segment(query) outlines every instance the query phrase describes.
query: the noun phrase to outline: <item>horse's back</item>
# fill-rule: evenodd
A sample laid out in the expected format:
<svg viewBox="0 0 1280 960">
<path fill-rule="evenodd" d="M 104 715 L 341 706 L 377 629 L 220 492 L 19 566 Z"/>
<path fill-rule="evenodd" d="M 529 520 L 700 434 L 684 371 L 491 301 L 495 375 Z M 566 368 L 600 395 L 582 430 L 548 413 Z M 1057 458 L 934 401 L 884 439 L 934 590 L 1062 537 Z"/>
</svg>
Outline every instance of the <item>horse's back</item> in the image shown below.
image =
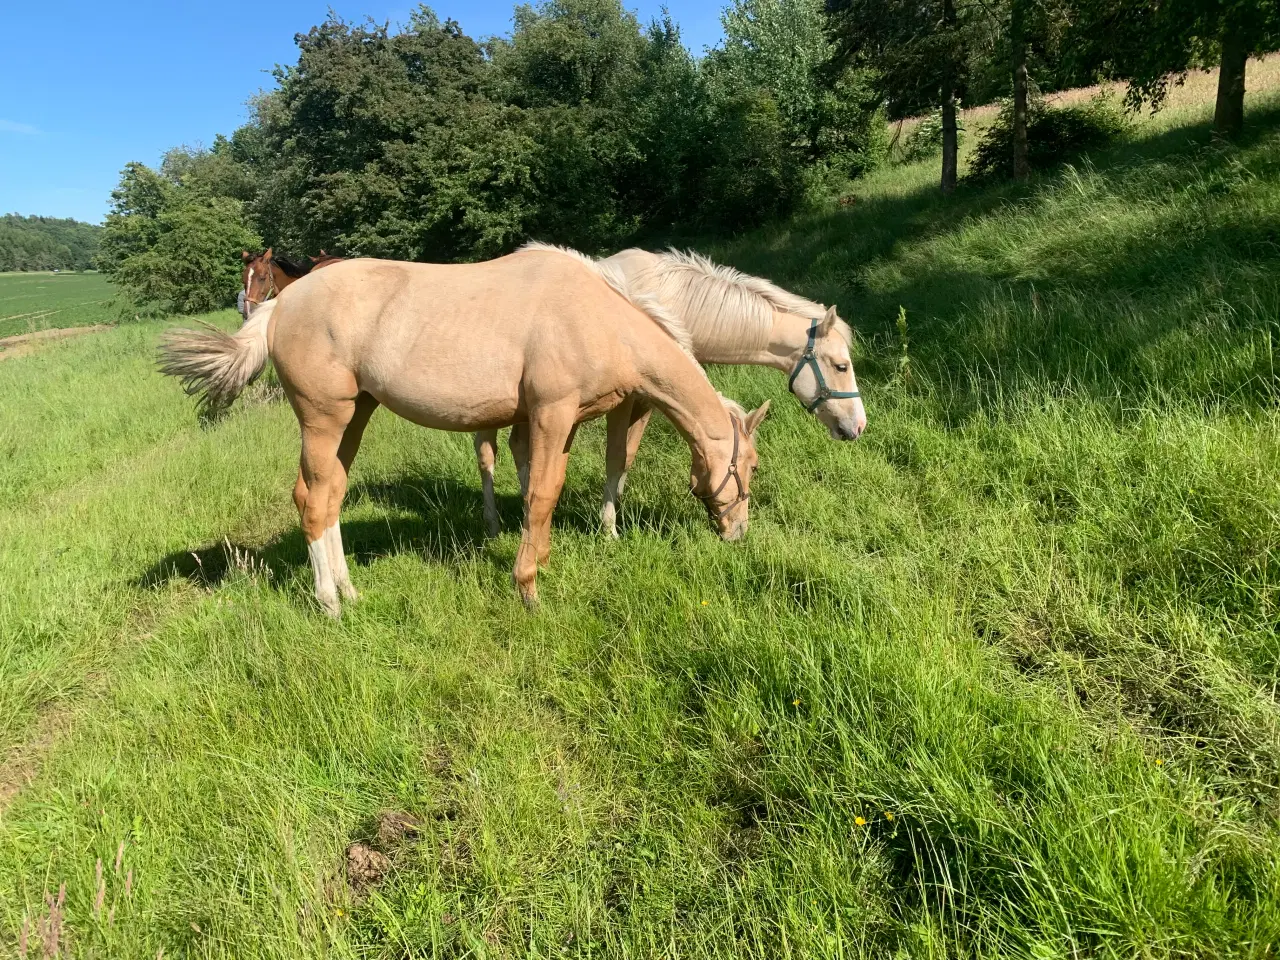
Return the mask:
<svg viewBox="0 0 1280 960">
<path fill-rule="evenodd" d="M 522 417 L 525 394 L 608 393 L 627 371 L 618 370 L 617 327 L 630 307 L 585 264 L 562 254 L 531 250 L 477 265 L 424 264 L 368 259 L 341 261 L 299 280 L 281 294 L 275 318 L 273 354 L 284 375 L 321 366 L 350 370 L 356 385 L 407 418 L 426 425 L 460 430 L 512 422 Z"/>
</svg>

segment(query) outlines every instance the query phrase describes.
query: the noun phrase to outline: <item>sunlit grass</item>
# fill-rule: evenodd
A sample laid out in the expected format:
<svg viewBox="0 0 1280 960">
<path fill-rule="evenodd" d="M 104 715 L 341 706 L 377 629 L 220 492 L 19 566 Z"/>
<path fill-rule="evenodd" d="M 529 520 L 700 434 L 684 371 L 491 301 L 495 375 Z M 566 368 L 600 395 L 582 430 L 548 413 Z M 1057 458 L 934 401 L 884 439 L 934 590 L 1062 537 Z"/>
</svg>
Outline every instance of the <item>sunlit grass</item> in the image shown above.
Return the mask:
<svg viewBox="0 0 1280 960">
<path fill-rule="evenodd" d="M 75 956 L 376 957 L 1269 957 L 1280 940 L 1280 715 L 1275 702 L 1280 614 L 1280 437 L 1273 345 L 1280 317 L 1280 141 L 1270 112 L 1241 148 L 1209 148 L 1204 126 L 1165 131 L 1022 187 L 934 196 L 931 167 L 888 170 L 855 187 L 859 202 L 746 237 L 699 244 L 714 255 L 837 304 L 859 331 L 857 362 L 871 427 L 857 444 L 836 444 L 786 396 L 785 378 L 744 368 L 714 370 L 717 385 L 749 406 L 772 397 L 746 543 L 720 544 L 687 491 L 687 449 L 665 424 L 652 428 L 625 496 L 620 542 L 596 533 L 604 431 L 591 424 L 578 437 L 537 614 L 526 614 L 509 584 L 520 513 L 509 459 L 499 472 L 506 533 L 486 543 L 469 437 L 425 432 L 382 412 L 372 422 L 342 522 L 361 601 L 334 624 L 315 609 L 291 500 L 298 428 L 285 404 L 247 404 L 213 428 L 198 427 L 189 400 L 150 370 L 159 324 L 130 325 L 0 364 L 0 862 L 0 941 L 9 952 L 63 882 Z M 344 879 L 345 849 L 355 840 L 384 848 L 393 869 L 359 894 Z M 411 813 L 421 825 L 404 840 L 379 839 L 379 812 Z M 902 305 L 910 337 L 905 368 L 895 320 Z"/>
</svg>

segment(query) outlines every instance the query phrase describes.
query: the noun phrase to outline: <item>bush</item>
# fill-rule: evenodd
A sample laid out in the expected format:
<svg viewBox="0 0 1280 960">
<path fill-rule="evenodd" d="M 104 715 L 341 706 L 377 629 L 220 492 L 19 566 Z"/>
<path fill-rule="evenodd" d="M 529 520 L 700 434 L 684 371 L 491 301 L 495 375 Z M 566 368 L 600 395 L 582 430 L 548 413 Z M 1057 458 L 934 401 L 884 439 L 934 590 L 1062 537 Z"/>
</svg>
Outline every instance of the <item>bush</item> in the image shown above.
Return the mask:
<svg viewBox="0 0 1280 960">
<path fill-rule="evenodd" d="M 1047 169 L 1092 150 L 1108 146 L 1122 137 L 1128 129 L 1128 118 L 1113 98 L 1104 92 L 1083 105 L 1051 110 L 1038 100 L 1030 103 L 1027 128 L 1028 162 L 1031 169 Z M 984 133 L 975 150 L 966 180 L 982 182 L 1013 178 L 1013 132 L 1012 102 L 1005 102 L 993 125 Z"/>
<path fill-rule="evenodd" d="M 905 139 L 900 148 L 900 160 L 904 163 L 913 163 L 929 160 L 941 153 L 943 136 L 941 110 L 937 110 L 921 119 Z M 964 142 L 964 131 L 957 121 L 957 146 Z"/>
</svg>

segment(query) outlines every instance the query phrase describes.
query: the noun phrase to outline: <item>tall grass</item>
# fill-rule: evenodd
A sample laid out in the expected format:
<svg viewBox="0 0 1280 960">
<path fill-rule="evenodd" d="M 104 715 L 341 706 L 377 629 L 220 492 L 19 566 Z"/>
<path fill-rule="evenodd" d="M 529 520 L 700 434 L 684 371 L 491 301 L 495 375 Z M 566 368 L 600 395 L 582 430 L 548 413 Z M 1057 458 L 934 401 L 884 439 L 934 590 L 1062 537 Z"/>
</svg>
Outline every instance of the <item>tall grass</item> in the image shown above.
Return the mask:
<svg viewBox="0 0 1280 960">
<path fill-rule="evenodd" d="M 600 539 L 594 521 L 603 476 L 601 427 L 582 430 L 557 518 L 541 613 L 526 615 L 508 583 L 520 509 L 509 463 L 499 480 L 507 534 L 486 543 L 468 438 L 427 432 L 380 413 L 357 462 L 343 528 L 363 600 L 334 624 L 309 605 L 310 580 L 290 501 L 297 427 L 283 404 L 250 405 L 203 431 L 177 388 L 147 371 L 158 324 L 126 327 L 0 364 L 4 502 L 0 507 L 0 835 L 0 936 L 11 951 L 63 882 L 73 955 L 280 957 L 1271 957 L 1280 938 L 1280 715 L 1276 703 L 1280 443 L 1274 364 L 1280 302 L 1276 116 L 1252 105 L 1259 133 L 1239 149 L 1210 148 L 1198 119 L 1022 187 L 933 196 L 931 168 L 900 168 L 859 185 L 857 203 L 746 237 L 699 244 L 719 257 L 839 305 L 859 331 L 857 362 L 872 425 L 857 444 L 837 445 L 786 396 L 783 378 L 742 368 L 713 371 L 718 386 L 748 405 L 773 397 L 746 543 L 718 543 L 683 486 L 688 453 L 670 428 L 654 427 L 628 487 L 620 542 Z M 376 884 L 352 888 L 342 865 L 354 841 L 383 849 L 392 867 Z M 417 829 L 389 835 L 384 810 L 412 814 Z"/>
</svg>

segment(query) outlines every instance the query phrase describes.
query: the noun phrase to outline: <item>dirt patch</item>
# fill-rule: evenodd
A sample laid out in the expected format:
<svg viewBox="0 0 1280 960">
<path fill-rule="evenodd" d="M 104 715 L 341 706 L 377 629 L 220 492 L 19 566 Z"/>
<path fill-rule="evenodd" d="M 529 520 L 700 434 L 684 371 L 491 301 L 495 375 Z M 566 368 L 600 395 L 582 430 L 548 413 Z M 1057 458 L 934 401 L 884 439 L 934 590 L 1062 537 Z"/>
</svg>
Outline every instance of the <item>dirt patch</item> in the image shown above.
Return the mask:
<svg viewBox="0 0 1280 960">
<path fill-rule="evenodd" d="M 31 353 L 44 341 L 58 340 L 111 329 L 111 325 L 99 324 L 90 326 L 66 328 L 55 328 L 0 338 L 0 360 L 7 359 Z"/>
<path fill-rule="evenodd" d="M 348 885 L 356 899 L 361 898 L 373 886 L 380 882 L 391 869 L 391 863 L 387 856 L 361 841 L 349 845 L 346 852 L 346 877 Z"/>
<path fill-rule="evenodd" d="M 31 737 L 11 750 L 0 763 L 0 813 L 4 812 L 19 793 L 33 782 L 39 771 L 40 760 L 70 726 L 70 708 L 64 703 L 57 703 L 49 706 L 41 712 Z"/>
<path fill-rule="evenodd" d="M 349 843 L 345 853 L 345 881 L 352 901 L 358 903 L 366 896 L 370 889 L 380 883 L 391 871 L 393 859 L 419 836 L 423 822 L 417 817 L 404 811 L 384 810 L 378 814 L 373 825 L 373 835 L 368 842 L 362 840 Z"/>
<path fill-rule="evenodd" d="M 406 842 L 415 839 L 421 828 L 421 821 L 411 814 L 399 811 L 384 811 L 377 817 L 377 839 L 381 849 L 391 852 Z"/>
</svg>

